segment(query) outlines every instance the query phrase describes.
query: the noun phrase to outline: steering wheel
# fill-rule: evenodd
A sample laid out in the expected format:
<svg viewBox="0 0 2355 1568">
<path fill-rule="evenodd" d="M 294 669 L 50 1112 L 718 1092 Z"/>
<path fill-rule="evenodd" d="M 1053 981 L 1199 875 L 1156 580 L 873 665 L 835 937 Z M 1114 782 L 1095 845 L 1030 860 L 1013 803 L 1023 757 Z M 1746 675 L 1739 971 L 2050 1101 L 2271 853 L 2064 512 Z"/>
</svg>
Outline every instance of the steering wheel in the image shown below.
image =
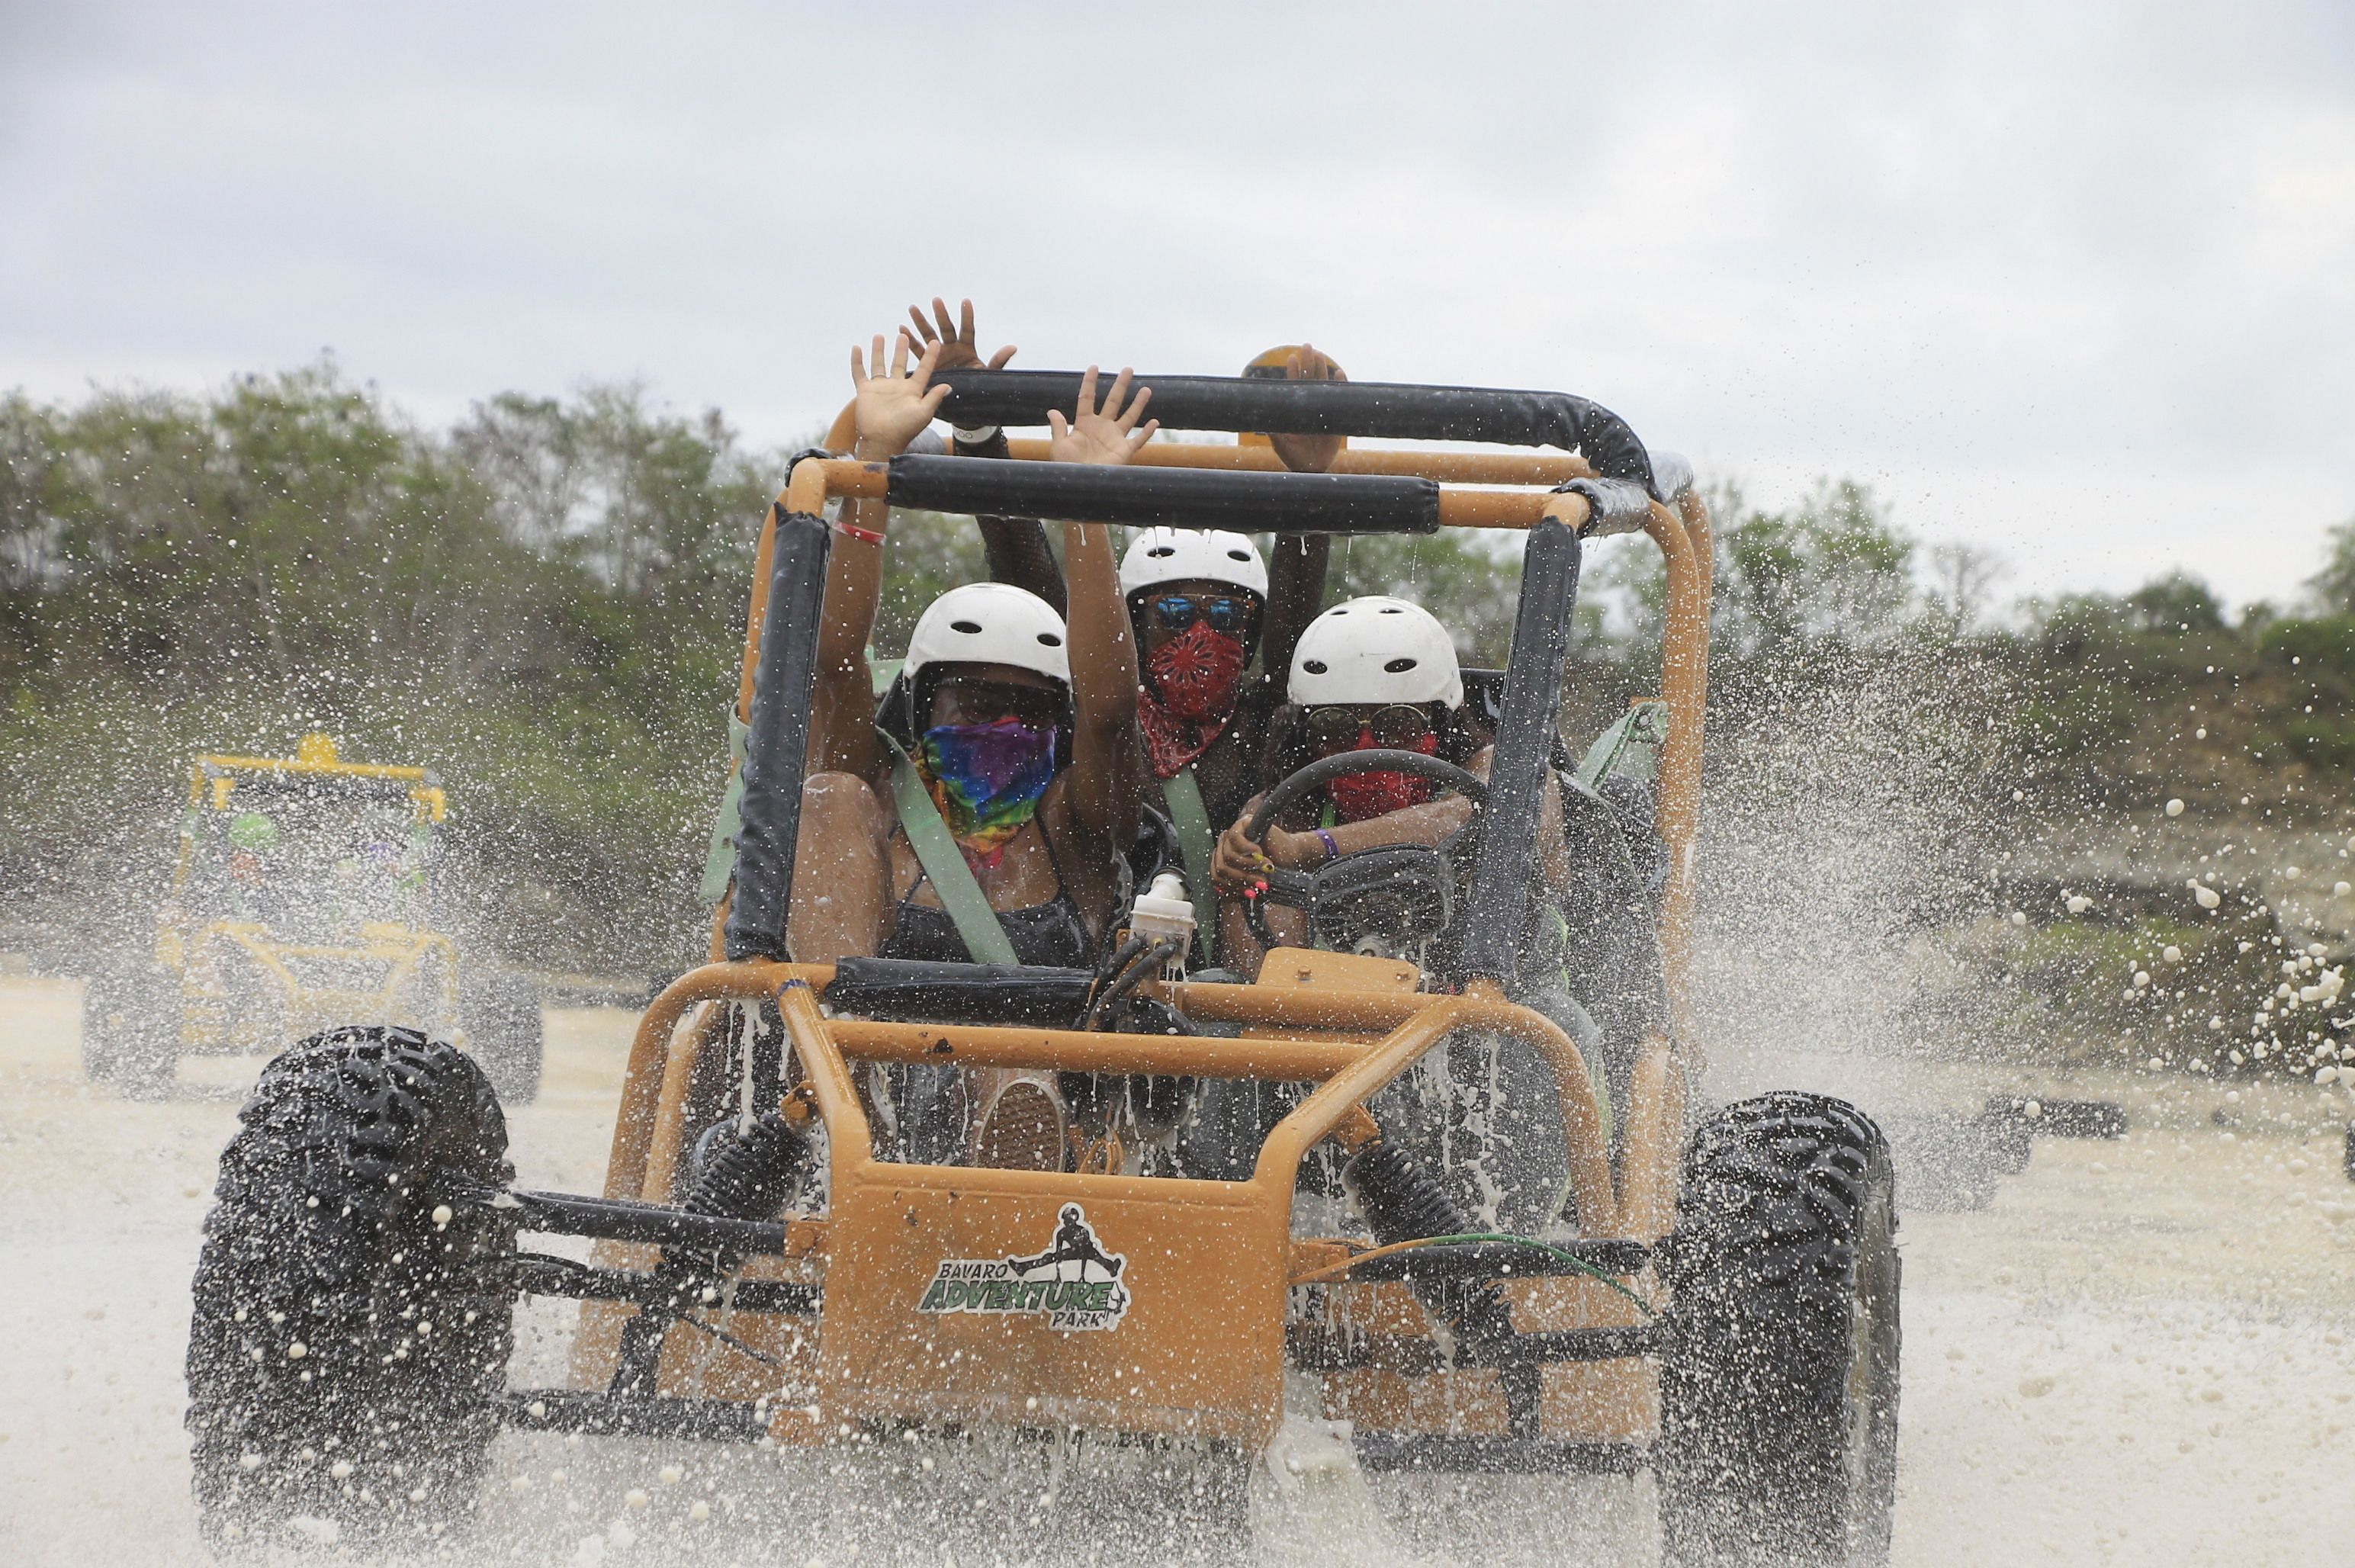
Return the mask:
<svg viewBox="0 0 2355 1568">
<path fill-rule="evenodd" d="M 1283 779 L 1267 793 L 1243 831 L 1248 841 L 1263 849 L 1268 833 L 1278 815 L 1334 779 L 1371 772 L 1393 772 L 1428 778 L 1470 799 L 1476 808 L 1485 804 L 1488 791 L 1484 781 L 1455 763 L 1416 751 L 1369 749 L 1341 752 L 1312 762 Z M 1436 859 L 1438 852 L 1423 846 L 1388 846 L 1343 856 L 1315 872 L 1272 868 L 1266 875 L 1267 886 L 1259 897 L 1245 900 L 1246 924 L 1264 948 L 1280 944 L 1265 923 L 1262 905 L 1272 901 L 1315 914 L 1325 873 L 1346 862 L 1377 856 L 1394 857 L 1401 850 L 1415 850 Z"/>
</svg>

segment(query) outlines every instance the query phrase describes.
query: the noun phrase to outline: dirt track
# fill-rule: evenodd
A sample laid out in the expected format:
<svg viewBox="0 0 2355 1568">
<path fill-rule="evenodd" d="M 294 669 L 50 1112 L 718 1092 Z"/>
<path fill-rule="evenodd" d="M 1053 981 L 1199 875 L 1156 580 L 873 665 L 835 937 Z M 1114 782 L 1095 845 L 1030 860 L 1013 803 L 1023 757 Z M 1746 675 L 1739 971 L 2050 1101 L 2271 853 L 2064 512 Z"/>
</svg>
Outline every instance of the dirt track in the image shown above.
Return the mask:
<svg viewBox="0 0 2355 1568">
<path fill-rule="evenodd" d="M 2128 1100 L 2137 1130 L 2120 1143 L 2040 1143 L 2031 1167 L 1984 1212 L 1905 1216 L 1905 1379 L 1897 1561 L 1910 1564 L 2355 1563 L 2355 1201 L 2317 1092 L 2281 1088 L 2226 1104 L 2221 1085 L 2153 1087 L 2123 1081 L 2067 1088 Z M 127 1104 L 80 1079 L 77 985 L 0 979 L 0 1563 L 199 1563 L 179 1419 L 187 1285 L 217 1154 L 233 1125 L 240 1073 L 189 1072 L 201 1093 L 164 1104 Z M 767 1518 L 759 1561 L 1022 1560 L 1018 1533 L 954 1549 L 931 1534 L 815 1536 L 749 1496 L 766 1487 L 815 1488 L 823 1477 L 777 1476 L 774 1457 L 507 1439 L 498 1456 L 509 1505 L 476 1554 L 485 1562 L 725 1563 L 733 1554 L 686 1515 L 691 1495 Z M 551 1011 L 549 1088 L 539 1103 L 511 1114 L 517 1164 L 529 1185 L 596 1189 L 630 1019 L 615 1011 Z M 1606 1561 L 1645 1556 L 1641 1480 L 1419 1499 L 1432 1525 L 1486 1563 L 1552 1558 L 1575 1540 Z M 1270 1555 L 1305 1562 L 1394 1560 L 1401 1549 L 1349 1487 L 1334 1486 L 1287 1505 L 1268 1529 Z M 2031 1085 L 1951 1068 L 1902 1075 L 1906 1092 L 1953 1097 Z M 1869 1106 L 1892 1087 L 1849 1063 L 1817 1061 L 1778 1076 L 1854 1089 Z M 1474 1553 L 1467 1520 L 1519 1506 L 1529 1519 Z M 1728 1081 L 1764 1081 L 1762 1064 L 1735 1063 Z M 666 1488 L 657 1472 L 677 1459 L 687 1478 Z M 633 1486 L 651 1494 L 643 1510 L 621 1500 Z"/>
</svg>

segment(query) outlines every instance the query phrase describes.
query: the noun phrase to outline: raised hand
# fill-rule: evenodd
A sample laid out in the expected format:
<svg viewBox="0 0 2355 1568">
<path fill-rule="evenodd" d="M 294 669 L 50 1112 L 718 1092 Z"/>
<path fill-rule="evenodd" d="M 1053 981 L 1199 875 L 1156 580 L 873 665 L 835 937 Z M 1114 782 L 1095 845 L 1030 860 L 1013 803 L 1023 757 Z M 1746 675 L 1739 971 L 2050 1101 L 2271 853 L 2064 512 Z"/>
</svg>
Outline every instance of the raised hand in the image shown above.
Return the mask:
<svg viewBox="0 0 2355 1568">
<path fill-rule="evenodd" d="M 954 325 L 944 300 L 936 296 L 932 303 L 937 324 L 928 322 L 921 305 L 911 305 L 910 314 L 917 338 L 927 345 L 938 344 L 940 351 L 936 370 L 982 367 L 991 369 L 1002 368 L 1017 352 L 1014 345 L 1003 346 L 985 362 L 978 351 L 973 304 L 969 299 L 962 302 L 959 321 Z"/>
<path fill-rule="evenodd" d="M 1133 400 L 1128 398 L 1132 371 L 1124 367 L 1099 407 L 1097 396 L 1098 368 L 1092 365 L 1083 375 L 1074 417 L 1067 421 L 1060 411 L 1049 411 L 1050 458 L 1057 462 L 1124 465 L 1158 429 L 1157 420 L 1138 423 L 1151 396 L 1150 388 L 1138 388 Z"/>
<path fill-rule="evenodd" d="M 866 461 L 881 461 L 898 455 L 931 423 L 950 389 L 946 386 L 930 386 L 941 353 L 938 344 L 928 347 L 911 373 L 908 363 L 912 336 L 903 328 L 896 336 L 890 371 L 884 369 L 885 338 L 879 334 L 872 339 L 871 357 L 875 373 L 868 375 L 868 361 L 856 346 L 851 352 L 851 368 L 856 396 L 854 413 L 856 435 L 855 455 Z"/>
<path fill-rule="evenodd" d="M 1286 468 L 1295 472 L 1327 472 L 1347 444 L 1344 437 L 1332 435 L 1270 434 L 1269 442 Z M 1286 379 L 1292 380 L 1348 380 L 1345 373 L 1326 355 L 1305 343 L 1286 358 Z"/>
</svg>

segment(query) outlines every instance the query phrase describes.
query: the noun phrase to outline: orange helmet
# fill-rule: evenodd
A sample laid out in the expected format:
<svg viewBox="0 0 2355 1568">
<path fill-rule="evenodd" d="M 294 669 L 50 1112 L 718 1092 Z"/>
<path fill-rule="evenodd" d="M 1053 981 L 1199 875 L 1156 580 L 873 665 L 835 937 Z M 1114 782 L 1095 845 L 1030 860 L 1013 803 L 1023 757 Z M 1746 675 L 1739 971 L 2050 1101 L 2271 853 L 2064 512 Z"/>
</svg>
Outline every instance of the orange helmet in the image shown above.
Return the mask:
<svg viewBox="0 0 2355 1568">
<path fill-rule="evenodd" d="M 1247 379 L 1288 379 L 1290 359 L 1305 348 L 1307 345 L 1281 345 L 1263 352 L 1249 362 L 1241 373 Z M 1240 444 L 1263 446 L 1272 444 L 1265 435 L 1255 432 L 1241 432 L 1238 437 Z"/>
</svg>

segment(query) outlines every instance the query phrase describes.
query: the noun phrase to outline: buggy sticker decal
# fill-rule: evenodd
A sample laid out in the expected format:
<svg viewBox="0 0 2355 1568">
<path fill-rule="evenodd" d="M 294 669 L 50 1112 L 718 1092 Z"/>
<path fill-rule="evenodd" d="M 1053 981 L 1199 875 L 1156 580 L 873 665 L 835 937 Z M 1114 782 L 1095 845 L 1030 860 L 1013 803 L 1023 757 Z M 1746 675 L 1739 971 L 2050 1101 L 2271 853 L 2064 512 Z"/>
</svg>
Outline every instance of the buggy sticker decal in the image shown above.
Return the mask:
<svg viewBox="0 0 2355 1568">
<path fill-rule="evenodd" d="M 1049 1328 L 1060 1330 L 1110 1330 L 1119 1326 L 1133 1298 L 1124 1280 L 1125 1256 L 1105 1253 L 1078 1202 L 1062 1206 L 1058 1226 L 1046 1251 L 1030 1257 L 943 1261 L 916 1307 L 921 1313 L 1036 1314 L 1045 1317 Z"/>
</svg>

